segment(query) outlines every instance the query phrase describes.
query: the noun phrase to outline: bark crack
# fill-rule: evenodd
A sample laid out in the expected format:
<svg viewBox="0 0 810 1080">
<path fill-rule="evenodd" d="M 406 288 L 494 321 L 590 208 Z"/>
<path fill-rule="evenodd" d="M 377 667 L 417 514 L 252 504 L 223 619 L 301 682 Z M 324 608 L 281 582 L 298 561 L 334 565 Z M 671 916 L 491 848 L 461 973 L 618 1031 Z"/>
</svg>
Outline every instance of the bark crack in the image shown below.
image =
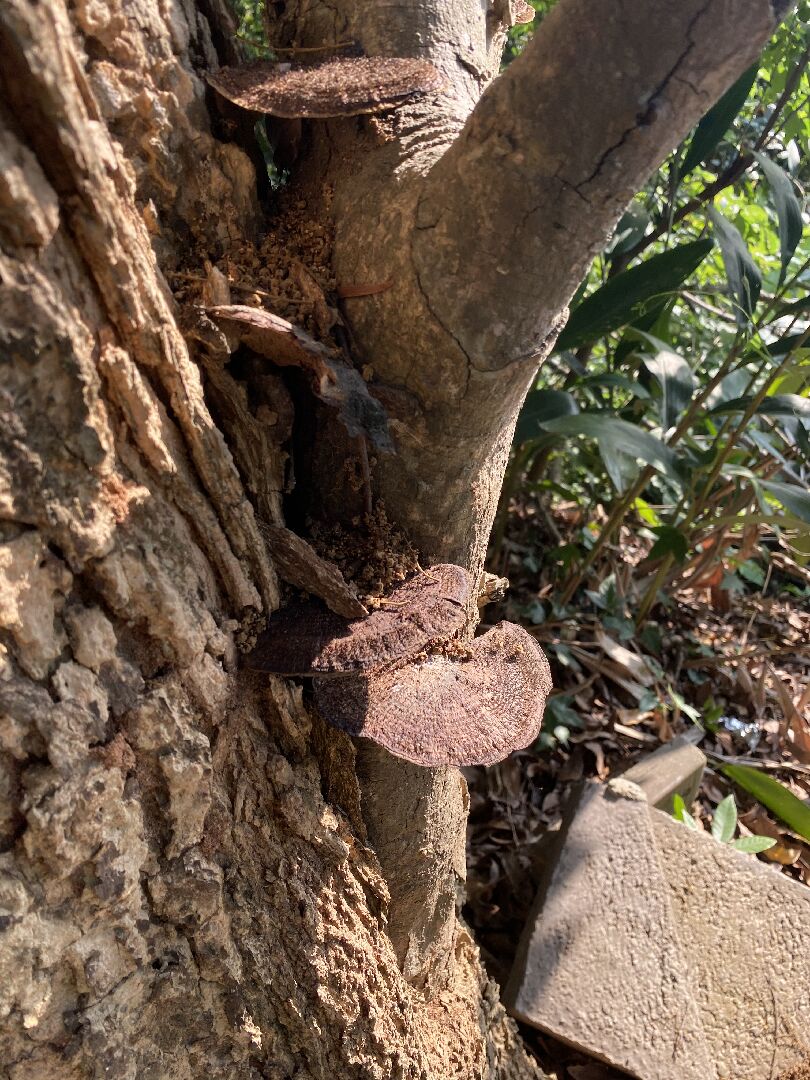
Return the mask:
<svg viewBox="0 0 810 1080">
<path fill-rule="evenodd" d="M 676 72 L 694 48 L 696 43 L 693 36 L 694 28 L 710 8 L 713 0 L 708 0 L 689 21 L 686 31 L 687 44 L 670 69 L 649 96 L 646 106 L 643 112 L 636 116 L 635 123 L 624 131 L 618 140 L 605 150 L 600 156 L 591 174 L 577 184 L 569 186 L 580 195 L 580 189 L 593 181 L 601 172 L 610 157 L 624 145 L 629 137 L 639 128 L 647 126 L 655 120 L 657 109 L 657 101 L 664 92 L 671 81 L 677 77 Z M 688 80 L 681 80 L 693 89 Z"/>
<path fill-rule="evenodd" d="M 471 374 L 471 370 L 474 366 L 472 359 L 458 338 L 443 321 L 435 310 L 423 285 L 417 265 L 412 242 L 409 242 L 409 256 L 416 283 L 425 305 L 436 323 L 455 344 L 465 359 L 466 373 L 465 383 L 462 395 L 462 399 L 467 395 Z M 419 202 L 417 202 L 415 217 L 418 221 Z M 411 366 L 416 362 L 416 357 L 414 356 Z M 421 228 L 435 227 L 435 226 L 424 226 Z"/>
</svg>

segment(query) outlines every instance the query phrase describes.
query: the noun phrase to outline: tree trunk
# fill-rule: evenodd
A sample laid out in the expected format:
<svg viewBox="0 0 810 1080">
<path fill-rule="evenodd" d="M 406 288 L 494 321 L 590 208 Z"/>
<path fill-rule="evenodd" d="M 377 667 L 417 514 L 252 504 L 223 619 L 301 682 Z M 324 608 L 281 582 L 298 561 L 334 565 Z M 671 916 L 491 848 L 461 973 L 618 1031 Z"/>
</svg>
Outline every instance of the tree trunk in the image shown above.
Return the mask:
<svg viewBox="0 0 810 1080">
<path fill-rule="evenodd" d="M 239 125 L 212 130 L 204 73 L 233 58 L 234 27 L 219 0 L 175 5 L 6 0 L 0 15 L 0 209 L 2 374 L 0 408 L 0 1063 L 10 1080 L 76 1077 L 524 1078 L 541 1075 L 521 1046 L 456 910 L 464 875 L 465 784 L 457 769 L 420 769 L 324 727 L 293 682 L 239 671 L 238 649 L 279 601 L 280 586 L 256 516 L 280 524 L 294 402 L 275 368 L 252 377 L 180 330 L 186 323 L 168 285 L 173 272 L 224 258 L 258 236 L 263 224 L 253 163 L 234 141 Z M 480 572 L 516 414 L 588 260 L 648 171 L 757 52 L 776 18 L 768 1 L 563 0 L 521 60 L 476 103 L 496 71 L 511 4 L 352 1 L 340 5 L 288 2 L 271 28 L 278 46 L 357 40 L 369 54 L 426 55 L 445 76 L 444 92 L 386 117 L 307 124 L 292 182 L 310 218 L 334 236 L 331 259 L 339 284 L 393 281 L 388 291 L 344 301 L 356 362 L 373 367 L 370 388 L 388 410 L 397 451 L 375 463 L 373 488 L 426 562 L 452 560 Z M 328 465 L 344 437 L 320 411 L 321 421 L 295 465 L 309 479 L 299 511 L 336 520 L 356 505 Z"/>
</svg>

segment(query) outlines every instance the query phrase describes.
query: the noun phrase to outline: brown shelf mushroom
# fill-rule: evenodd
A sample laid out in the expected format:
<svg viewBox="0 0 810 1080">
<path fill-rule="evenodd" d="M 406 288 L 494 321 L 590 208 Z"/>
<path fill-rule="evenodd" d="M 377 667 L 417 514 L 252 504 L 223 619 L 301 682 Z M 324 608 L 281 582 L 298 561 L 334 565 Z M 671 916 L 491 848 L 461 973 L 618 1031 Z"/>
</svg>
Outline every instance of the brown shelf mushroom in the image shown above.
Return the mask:
<svg viewBox="0 0 810 1080">
<path fill-rule="evenodd" d="M 515 0 L 514 9 L 514 14 L 516 25 L 528 24 L 534 21 L 536 12 L 532 5 L 523 0 Z"/>
<path fill-rule="evenodd" d="M 427 61 L 409 58 L 374 57 L 331 60 L 322 64 L 296 69 L 266 61 L 260 61 L 241 67 L 224 67 L 207 76 L 208 81 L 221 95 L 244 109 L 285 118 L 327 118 L 372 113 L 400 106 L 415 96 L 439 89 L 443 81 L 436 68 Z"/>
<path fill-rule="evenodd" d="M 253 651 L 244 658 L 245 667 L 282 675 L 348 675 L 373 672 L 389 664 L 415 658 L 431 643 L 450 641 L 465 625 L 470 586 L 468 576 L 464 568 L 443 563 L 422 572 L 396 588 L 377 611 L 365 618 L 346 620 L 315 603 L 307 603 L 284 609 L 271 616 Z"/>
<path fill-rule="evenodd" d="M 440 654 L 400 669 L 362 678 L 315 681 L 316 702 L 323 716 L 335 726 L 352 734 L 372 739 L 396 755 L 423 766 L 491 764 L 530 744 L 539 734 L 547 695 L 551 688 L 550 670 L 544 654 L 531 636 L 518 625 L 502 622 L 472 642 L 470 660 L 454 660 Z"/>
</svg>

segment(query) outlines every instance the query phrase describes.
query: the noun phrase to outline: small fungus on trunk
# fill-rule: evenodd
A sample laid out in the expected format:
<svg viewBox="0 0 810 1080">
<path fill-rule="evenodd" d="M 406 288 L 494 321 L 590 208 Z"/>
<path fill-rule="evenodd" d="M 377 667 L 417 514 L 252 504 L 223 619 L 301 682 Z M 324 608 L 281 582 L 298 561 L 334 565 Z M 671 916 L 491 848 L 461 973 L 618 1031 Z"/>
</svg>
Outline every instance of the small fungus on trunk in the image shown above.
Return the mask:
<svg viewBox="0 0 810 1080">
<path fill-rule="evenodd" d="M 409 58 L 374 57 L 366 58 L 334 59 L 318 65 L 289 69 L 289 65 L 279 65 L 265 60 L 238 67 L 224 67 L 207 76 L 208 82 L 223 96 L 241 108 L 284 118 L 328 118 L 373 113 L 397 107 L 416 96 L 440 89 L 443 80 L 437 69 L 427 61 Z"/>
<path fill-rule="evenodd" d="M 528 24 L 534 21 L 536 12 L 532 5 L 523 0 L 515 0 L 514 7 L 514 16 L 516 24 Z"/>
<path fill-rule="evenodd" d="M 244 658 L 246 667 L 277 674 L 307 676 L 367 674 L 393 663 L 412 660 L 434 643 L 447 643 L 461 631 L 466 621 L 470 584 L 466 570 L 457 566 L 445 564 L 432 567 L 400 585 L 382 602 L 383 606 L 365 618 L 346 620 L 313 602 L 285 608 L 271 616 L 253 651 Z"/>
<path fill-rule="evenodd" d="M 471 643 L 469 659 L 461 660 L 437 654 L 423 661 L 363 678 L 315 681 L 316 702 L 323 716 L 333 725 L 353 735 L 369 738 L 406 760 L 425 766 L 492 764 L 532 742 L 538 736 L 551 681 L 547 659 L 532 637 L 518 625 L 501 622 Z"/>
</svg>

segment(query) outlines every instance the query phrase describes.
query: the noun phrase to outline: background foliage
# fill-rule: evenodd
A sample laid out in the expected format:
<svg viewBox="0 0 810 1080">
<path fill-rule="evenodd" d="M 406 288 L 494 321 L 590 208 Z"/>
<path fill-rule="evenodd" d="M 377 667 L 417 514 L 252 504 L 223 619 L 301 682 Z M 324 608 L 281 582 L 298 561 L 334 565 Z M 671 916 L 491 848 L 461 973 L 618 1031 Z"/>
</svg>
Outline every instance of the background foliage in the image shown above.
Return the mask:
<svg viewBox="0 0 810 1080">
<path fill-rule="evenodd" d="M 801 566 L 810 554 L 810 342 L 808 334 L 810 263 L 804 196 L 810 144 L 808 3 L 804 0 L 775 36 L 761 60 L 728 91 L 635 198 L 573 300 L 570 318 L 521 413 L 493 545 L 493 562 L 502 563 L 506 524 L 515 493 L 533 495 L 547 515 L 562 504 L 577 528 L 533 556 L 555 587 L 549 614 L 558 615 L 584 589 L 603 591 L 610 569 L 608 549 L 629 525 L 642 555 L 627 583 L 625 636 L 643 627 L 651 612 L 676 589 L 706 579 L 721 566 L 718 584 L 728 593 L 763 584 L 769 552 L 785 545 Z M 514 56 L 531 31 L 523 26 L 514 32 L 509 53 Z M 792 581 L 787 586 L 807 597 L 807 588 Z"/>
</svg>

